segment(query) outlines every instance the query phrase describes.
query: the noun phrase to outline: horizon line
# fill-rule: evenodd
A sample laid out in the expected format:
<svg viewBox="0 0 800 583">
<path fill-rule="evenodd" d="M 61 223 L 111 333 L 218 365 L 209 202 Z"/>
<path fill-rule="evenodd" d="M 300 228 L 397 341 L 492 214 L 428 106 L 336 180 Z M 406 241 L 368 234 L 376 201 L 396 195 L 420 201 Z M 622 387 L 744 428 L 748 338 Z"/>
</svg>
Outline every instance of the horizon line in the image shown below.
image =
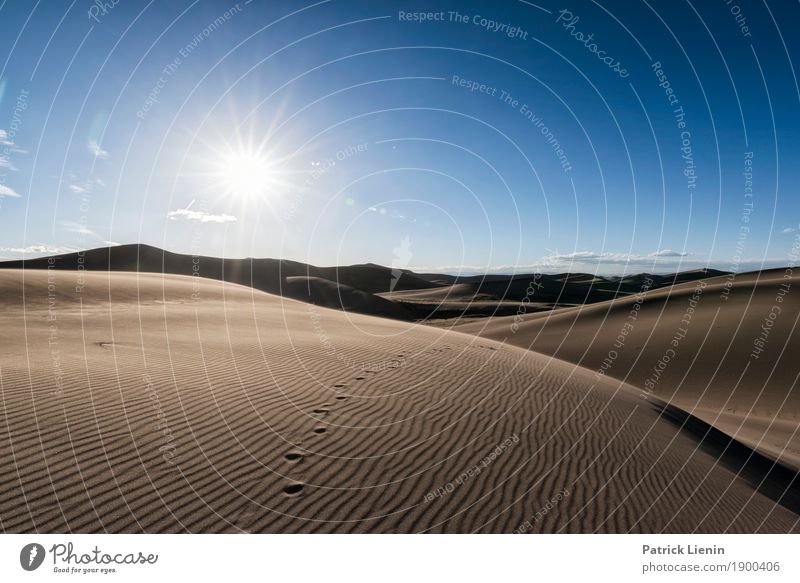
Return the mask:
<svg viewBox="0 0 800 583">
<path fill-rule="evenodd" d="M 457 276 L 500 275 L 516 276 L 532 274 L 554 275 L 565 274 L 583 274 L 599 276 L 624 277 L 641 274 L 658 275 L 669 275 L 701 270 L 710 271 L 719 271 L 722 275 L 737 274 L 769 270 L 794 268 L 791 259 L 766 258 L 738 260 L 735 265 L 731 261 L 690 259 L 691 253 L 670 252 L 666 254 L 657 252 L 646 255 L 580 252 L 545 257 L 539 262 L 520 264 L 502 264 L 491 266 L 461 265 L 441 265 L 437 266 L 423 265 L 389 266 L 374 262 L 322 265 L 294 259 L 265 256 L 234 256 L 194 254 L 171 250 L 148 243 L 119 243 L 106 241 L 107 245 L 82 249 L 44 245 L 32 245 L 26 248 L 16 248 L 0 247 L 0 251 L 18 252 L 22 257 L 0 257 L 0 263 L 22 262 L 87 252 L 106 250 L 122 247 L 147 247 L 163 253 L 196 257 L 205 257 L 228 261 L 262 260 L 289 261 L 322 268 L 355 267 L 363 265 L 373 265 L 389 269 L 399 269 L 416 273 Z M 607 267 L 617 265 L 622 269 L 612 270 Z M 631 270 L 625 269 L 636 266 Z"/>
</svg>

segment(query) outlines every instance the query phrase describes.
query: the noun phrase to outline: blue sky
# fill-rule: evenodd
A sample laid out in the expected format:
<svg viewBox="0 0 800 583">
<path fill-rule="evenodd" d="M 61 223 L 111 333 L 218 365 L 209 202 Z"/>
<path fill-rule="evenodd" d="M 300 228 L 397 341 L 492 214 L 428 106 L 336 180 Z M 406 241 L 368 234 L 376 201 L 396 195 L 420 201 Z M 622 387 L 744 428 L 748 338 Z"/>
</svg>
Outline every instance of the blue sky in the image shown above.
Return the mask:
<svg viewBox="0 0 800 583">
<path fill-rule="evenodd" d="M 240 257 L 280 257 L 322 265 L 370 262 L 439 271 L 597 271 L 602 273 L 661 272 L 707 266 L 740 271 L 797 262 L 800 99 L 795 68 L 799 40 L 787 23 L 798 22 L 800 7 L 789 2 L 570 2 L 356 1 L 290 2 L 202 1 L 37 2 L 6 0 L 0 4 L 0 257 L 10 258 L 141 241 L 179 252 Z"/>
</svg>

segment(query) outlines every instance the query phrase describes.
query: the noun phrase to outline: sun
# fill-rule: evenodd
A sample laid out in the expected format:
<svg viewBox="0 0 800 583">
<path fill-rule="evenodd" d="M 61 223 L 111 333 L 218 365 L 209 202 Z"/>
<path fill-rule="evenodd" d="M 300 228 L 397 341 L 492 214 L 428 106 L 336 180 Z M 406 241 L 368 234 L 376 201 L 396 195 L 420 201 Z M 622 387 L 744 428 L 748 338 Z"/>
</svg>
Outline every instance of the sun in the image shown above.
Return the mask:
<svg viewBox="0 0 800 583">
<path fill-rule="evenodd" d="M 244 150 L 227 153 L 220 161 L 216 175 L 219 185 L 227 194 L 237 197 L 251 197 L 269 195 L 274 186 L 275 178 L 270 160 L 264 155 L 256 151 Z"/>
</svg>

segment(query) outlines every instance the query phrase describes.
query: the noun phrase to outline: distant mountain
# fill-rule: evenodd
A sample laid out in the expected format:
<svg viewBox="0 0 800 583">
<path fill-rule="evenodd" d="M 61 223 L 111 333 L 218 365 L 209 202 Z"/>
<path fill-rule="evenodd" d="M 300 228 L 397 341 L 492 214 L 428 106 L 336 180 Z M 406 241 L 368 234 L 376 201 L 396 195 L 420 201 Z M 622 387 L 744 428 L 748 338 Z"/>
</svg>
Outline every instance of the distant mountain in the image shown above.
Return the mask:
<svg viewBox="0 0 800 583">
<path fill-rule="evenodd" d="M 55 269 L 78 269 L 81 264 L 86 270 L 135 271 L 192 275 L 196 273 L 203 277 L 248 285 L 264 291 L 279 293 L 282 279 L 289 277 L 319 277 L 371 293 L 389 291 L 393 277 L 391 268 L 370 264 L 335 267 L 318 267 L 298 262 L 265 258 L 250 258 L 234 259 L 178 254 L 145 244 L 129 244 L 39 258 L 0 262 L 0 268 L 46 269 L 52 262 Z M 393 288 L 398 290 L 421 289 L 437 285 L 419 277 L 405 270 Z"/>
<path fill-rule="evenodd" d="M 505 315 L 515 312 L 520 302 L 526 301 L 541 310 L 567 305 L 594 303 L 640 292 L 648 277 L 652 282 L 651 289 L 728 274 L 718 270 L 696 270 L 670 275 L 640 274 L 622 277 L 602 277 L 584 273 L 456 276 L 441 274 L 417 274 L 408 270 L 396 270 L 372 263 L 334 267 L 320 267 L 293 261 L 264 258 L 228 259 L 175 253 L 144 244 L 129 244 L 39 258 L 0 262 L 0 269 L 43 269 L 148 272 L 204 277 L 249 286 L 259 290 L 331 308 L 407 320 L 469 316 Z"/>
<path fill-rule="evenodd" d="M 373 294 L 390 290 L 393 282 L 393 269 L 373 264 L 333 267 L 320 267 L 287 260 L 247 258 L 229 259 L 175 253 L 144 244 L 129 244 L 32 259 L 0 262 L 0 268 L 48 269 L 71 270 L 150 272 L 202 277 L 250 286 L 259 290 L 327 307 L 406 320 L 415 319 L 415 315 L 401 305 Z M 393 286 L 397 290 L 416 290 L 436 285 L 405 270 Z"/>
</svg>

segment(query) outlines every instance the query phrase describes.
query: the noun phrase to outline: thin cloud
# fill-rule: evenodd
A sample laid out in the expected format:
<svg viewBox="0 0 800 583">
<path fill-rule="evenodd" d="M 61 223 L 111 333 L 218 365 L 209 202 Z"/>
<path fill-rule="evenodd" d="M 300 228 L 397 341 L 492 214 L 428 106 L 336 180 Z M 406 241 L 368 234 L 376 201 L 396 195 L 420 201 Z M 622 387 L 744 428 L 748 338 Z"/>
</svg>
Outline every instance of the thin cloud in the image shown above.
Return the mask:
<svg viewBox="0 0 800 583">
<path fill-rule="evenodd" d="M 87 145 L 90 152 L 97 158 L 104 159 L 108 157 L 108 152 L 101 148 L 96 140 L 90 140 Z"/>
<path fill-rule="evenodd" d="M 0 197 L 6 197 L 19 198 L 22 196 L 9 187 L 4 185 L 0 184 Z"/>
<path fill-rule="evenodd" d="M 66 221 L 63 221 L 58 223 L 65 231 L 79 234 L 84 235 L 100 238 L 100 236 L 94 231 L 84 224 Z"/>
<path fill-rule="evenodd" d="M 77 180 L 77 176 L 71 173 L 70 172 L 69 177 L 73 183 L 68 186 L 70 191 L 76 194 L 81 194 L 93 192 L 95 186 L 105 187 L 105 183 L 99 178 L 90 179 L 82 182 Z"/>
<path fill-rule="evenodd" d="M 715 260 L 685 259 L 679 261 L 674 258 L 670 261 L 666 259 L 656 262 L 651 258 L 647 261 L 622 264 L 606 262 L 568 262 L 556 263 L 544 261 L 525 264 L 473 265 L 424 265 L 412 264 L 407 268 L 417 273 L 432 273 L 457 274 L 465 276 L 488 274 L 506 275 L 515 274 L 527 274 L 535 272 L 546 273 L 577 272 L 581 271 L 601 275 L 618 276 L 624 274 L 643 272 L 665 274 L 707 268 L 731 271 L 730 261 Z M 745 258 L 739 262 L 736 271 L 740 273 L 759 270 L 786 267 L 787 258 Z"/>
<path fill-rule="evenodd" d="M 47 245 L 45 244 L 36 244 L 25 247 L 0 247 L 0 252 L 3 252 L 17 254 L 56 254 L 67 253 L 75 251 L 76 249 L 67 247 Z"/>
<path fill-rule="evenodd" d="M 789 234 L 793 233 L 797 231 L 797 228 L 791 227 L 786 227 L 782 229 L 781 233 L 784 234 Z"/>
<path fill-rule="evenodd" d="M 556 263 L 561 264 L 573 262 L 582 263 L 603 263 L 624 264 L 652 260 L 656 261 L 678 259 L 687 257 L 689 253 L 665 249 L 646 254 L 634 254 L 606 252 L 581 251 L 564 254 L 554 254 L 540 258 L 543 262 Z"/>
<path fill-rule="evenodd" d="M 563 271 L 582 271 L 604 273 L 619 273 L 623 271 L 652 271 L 660 272 L 692 269 L 705 266 L 705 261 L 686 259 L 692 254 L 668 249 L 664 249 L 645 254 L 634 254 L 607 252 L 579 251 L 568 253 L 553 253 L 542 257 L 537 261 L 525 264 L 504 264 L 485 266 L 414 266 L 410 269 L 418 271 L 471 274 L 490 273 L 522 273 L 534 271 L 554 272 Z"/>
<path fill-rule="evenodd" d="M 666 249 L 662 250 L 649 254 L 650 257 L 686 257 L 689 253 Z"/>
<path fill-rule="evenodd" d="M 8 131 L 0 128 L 0 146 L 3 146 L 6 154 L 11 153 L 26 153 L 25 150 L 20 149 L 17 144 L 13 141 L 9 135 Z"/>
<path fill-rule="evenodd" d="M 202 211 L 196 211 L 185 208 L 171 211 L 166 216 L 171 220 L 185 220 L 193 222 L 206 223 L 216 223 L 220 224 L 238 221 L 237 217 L 226 214 L 214 214 Z"/>
</svg>

